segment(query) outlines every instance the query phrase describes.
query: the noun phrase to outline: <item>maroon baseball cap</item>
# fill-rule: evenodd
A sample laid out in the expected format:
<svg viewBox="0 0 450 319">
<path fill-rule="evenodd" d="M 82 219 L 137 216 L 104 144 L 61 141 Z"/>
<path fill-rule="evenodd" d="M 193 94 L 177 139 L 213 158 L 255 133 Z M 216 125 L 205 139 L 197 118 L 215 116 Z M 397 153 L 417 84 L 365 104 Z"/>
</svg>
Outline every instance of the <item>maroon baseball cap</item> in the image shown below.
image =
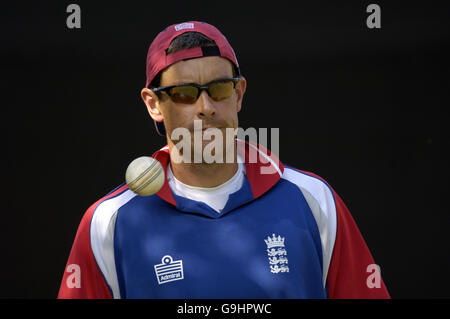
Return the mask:
<svg viewBox="0 0 450 319">
<path fill-rule="evenodd" d="M 146 63 L 146 73 L 147 77 L 146 86 L 147 88 L 156 75 L 165 68 L 181 60 L 215 55 L 226 58 L 232 62 L 239 72 L 239 65 L 235 55 L 234 51 L 225 36 L 215 27 L 205 22 L 190 21 L 182 23 L 171 25 L 158 34 L 151 44 L 148 51 Z M 167 55 L 166 51 L 174 38 L 186 32 L 198 32 L 215 41 L 216 46 L 208 47 L 197 47 L 183 50 Z"/>
<path fill-rule="evenodd" d="M 225 36 L 215 27 L 205 22 L 194 21 L 182 22 L 184 23 L 174 24 L 167 27 L 157 35 L 151 44 L 148 51 L 146 63 L 146 87 L 148 87 L 157 74 L 169 66 L 181 60 L 196 58 L 207 56 L 221 56 L 231 61 L 235 67 L 238 75 L 240 75 L 239 65 L 234 51 Z M 204 47 L 198 47 L 182 50 L 169 54 L 165 53 L 174 38 L 186 32 L 198 32 L 215 41 L 216 46 Z M 155 126 L 158 134 L 165 136 L 164 124 L 161 122 L 155 122 Z"/>
</svg>

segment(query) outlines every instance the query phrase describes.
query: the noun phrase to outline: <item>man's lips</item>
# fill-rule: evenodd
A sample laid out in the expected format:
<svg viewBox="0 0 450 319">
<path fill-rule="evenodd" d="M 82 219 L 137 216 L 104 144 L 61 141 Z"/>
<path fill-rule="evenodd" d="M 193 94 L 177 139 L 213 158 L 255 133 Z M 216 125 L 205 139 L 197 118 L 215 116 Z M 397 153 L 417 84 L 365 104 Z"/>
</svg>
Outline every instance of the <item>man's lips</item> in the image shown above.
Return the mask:
<svg viewBox="0 0 450 319">
<path fill-rule="evenodd" d="M 221 129 L 221 127 L 215 126 L 205 126 L 207 127 L 202 127 L 201 131 L 204 132 L 205 131 L 209 129 Z M 196 131 L 200 131 L 200 130 L 193 129 L 192 131 L 194 132 Z"/>
<path fill-rule="evenodd" d="M 220 129 L 220 127 L 215 127 L 211 126 L 209 127 L 204 127 L 203 126 L 202 131 L 204 131 L 208 129 Z"/>
<path fill-rule="evenodd" d="M 220 126 L 206 125 L 208 126 L 196 127 L 192 127 L 190 130 L 191 134 L 199 133 L 203 134 L 207 131 L 212 133 L 216 130 L 220 130 L 223 134 L 225 133 L 221 131 L 223 131 L 225 126 Z M 208 131 L 209 130 L 211 131 Z"/>
</svg>

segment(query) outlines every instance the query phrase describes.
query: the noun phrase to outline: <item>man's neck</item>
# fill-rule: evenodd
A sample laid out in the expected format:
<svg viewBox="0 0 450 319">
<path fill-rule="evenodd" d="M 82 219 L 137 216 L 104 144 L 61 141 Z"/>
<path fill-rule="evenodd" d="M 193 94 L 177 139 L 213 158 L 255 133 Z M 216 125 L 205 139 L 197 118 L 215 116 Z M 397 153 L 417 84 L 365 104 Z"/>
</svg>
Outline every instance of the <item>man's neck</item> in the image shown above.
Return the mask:
<svg viewBox="0 0 450 319">
<path fill-rule="evenodd" d="M 175 163 L 171 161 L 171 167 L 174 177 L 184 184 L 196 187 L 200 187 L 209 188 L 218 186 L 224 183 L 233 177 L 237 173 L 238 165 L 236 162 L 232 163 L 214 163 L 210 164 L 202 163 Z"/>
<path fill-rule="evenodd" d="M 189 163 L 173 161 L 171 157 L 170 161 L 171 169 L 175 178 L 184 184 L 196 187 L 200 187 L 209 188 L 218 186 L 224 183 L 233 177 L 236 173 L 238 169 L 237 156 L 234 152 L 234 161 L 230 163 Z"/>
</svg>

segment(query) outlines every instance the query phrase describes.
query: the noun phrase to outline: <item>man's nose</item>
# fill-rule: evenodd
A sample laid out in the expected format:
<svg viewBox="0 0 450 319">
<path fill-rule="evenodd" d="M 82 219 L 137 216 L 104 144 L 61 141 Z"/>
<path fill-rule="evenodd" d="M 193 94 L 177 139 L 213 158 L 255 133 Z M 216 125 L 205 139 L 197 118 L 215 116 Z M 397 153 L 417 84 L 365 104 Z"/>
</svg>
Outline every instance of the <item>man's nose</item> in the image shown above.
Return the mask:
<svg viewBox="0 0 450 319">
<path fill-rule="evenodd" d="M 214 107 L 213 101 L 205 90 L 204 89 L 201 93 L 199 98 L 197 102 L 198 104 L 198 114 L 197 112 L 198 117 L 202 119 L 211 117 L 215 116 L 216 112 L 215 105 Z"/>
</svg>

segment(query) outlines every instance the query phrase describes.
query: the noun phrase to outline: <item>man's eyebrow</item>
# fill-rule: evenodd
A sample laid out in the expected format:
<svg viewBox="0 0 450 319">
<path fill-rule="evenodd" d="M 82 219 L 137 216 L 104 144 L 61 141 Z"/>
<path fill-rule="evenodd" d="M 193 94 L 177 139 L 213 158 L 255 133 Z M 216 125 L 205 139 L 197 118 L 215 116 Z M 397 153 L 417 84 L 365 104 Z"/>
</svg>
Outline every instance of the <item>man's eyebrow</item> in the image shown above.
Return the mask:
<svg viewBox="0 0 450 319">
<path fill-rule="evenodd" d="M 232 77 L 234 76 L 227 75 L 225 76 L 220 76 L 210 80 L 204 83 L 199 83 L 195 81 L 189 80 L 184 80 L 186 81 L 180 80 L 175 80 L 174 83 L 166 85 L 160 85 L 163 86 L 169 86 L 185 84 L 195 84 L 204 85 L 217 80 L 228 79 L 234 78 Z"/>
</svg>

